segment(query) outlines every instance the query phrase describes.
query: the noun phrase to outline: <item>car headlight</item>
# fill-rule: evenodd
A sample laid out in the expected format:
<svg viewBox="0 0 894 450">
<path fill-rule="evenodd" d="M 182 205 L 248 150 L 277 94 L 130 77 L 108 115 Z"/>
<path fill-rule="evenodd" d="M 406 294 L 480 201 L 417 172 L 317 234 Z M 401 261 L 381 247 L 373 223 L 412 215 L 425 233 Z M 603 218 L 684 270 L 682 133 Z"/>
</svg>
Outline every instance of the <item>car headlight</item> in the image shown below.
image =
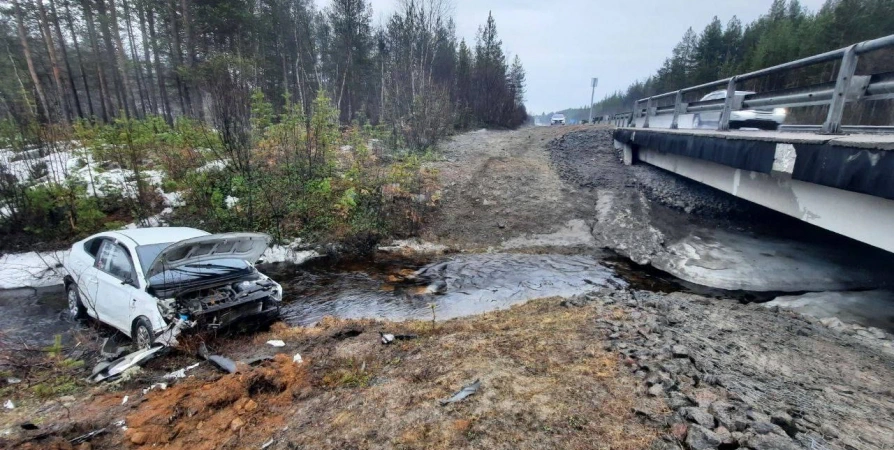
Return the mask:
<svg viewBox="0 0 894 450">
<path fill-rule="evenodd" d="M 781 115 L 786 115 L 787 113 L 787 109 L 785 108 L 775 108 L 773 111 L 774 114 Z"/>
<path fill-rule="evenodd" d="M 276 301 L 281 301 L 282 299 L 283 290 L 281 286 L 277 284 L 274 288 L 272 295 L 271 293 L 271 298 Z"/>
</svg>

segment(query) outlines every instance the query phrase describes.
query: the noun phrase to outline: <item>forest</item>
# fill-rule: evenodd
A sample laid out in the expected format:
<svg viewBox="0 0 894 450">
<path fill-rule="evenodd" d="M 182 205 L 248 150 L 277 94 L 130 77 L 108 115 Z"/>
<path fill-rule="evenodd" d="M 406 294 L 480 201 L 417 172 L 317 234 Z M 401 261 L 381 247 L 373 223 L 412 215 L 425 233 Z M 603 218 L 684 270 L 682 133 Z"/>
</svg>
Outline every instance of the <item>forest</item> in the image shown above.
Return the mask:
<svg viewBox="0 0 894 450">
<path fill-rule="evenodd" d="M 3 5 L 0 30 L 4 45 L 0 71 L 0 227 L 24 245 L 73 237 L 130 223 L 154 224 L 162 212 L 170 224 L 201 225 L 210 231 L 240 228 L 270 232 L 280 239 L 299 237 L 326 238 L 411 231 L 420 222 L 423 208 L 438 196 L 424 193 L 435 177 L 422 166 L 436 142 L 452 133 L 475 127 L 514 128 L 528 120 L 524 105 L 525 73 L 519 56 L 508 62 L 492 14 L 484 18 L 474 43 L 457 38 L 449 0 L 399 0 L 396 11 L 376 27 L 368 0 L 333 0 L 320 9 L 310 0 L 13 0 Z"/>
<path fill-rule="evenodd" d="M 735 15 L 724 25 L 717 16 L 698 34 L 690 27 L 657 72 L 643 80 L 632 83 L 625 91 L 611 93 L 593 105 L 596 116 L 631 111 L 635 100 L 756 70 L 843 47 L 866 40 L 894 34 L 894 0 L 827 0 L 816 13 L 806 10 L 798 0 L 774 0 L 768 12 L 745 26 Z M 752 81 L 743 89 L 759 91 L 788 88 L 834 80 L 838 64 L 816 65 L 784 76 L 763 77 Z M 850 118 L 868 124 L 894 124 L 894 108 L 886 101 L 876 102 L 867 111 L 851 112 Z M 894 71 L 894 51 L 887 49 L 860 58 L 858 74 Z M 589 112 L 585 107 L 563 111 L 570 118 L 586 118 Z M 804 120 L 815 120 L 823 114 L 822 107 L 802 114 Z"/>
<path fill-rule="evenodd" d="M 523 100 L 524 70 L 518 57 L 508 65 L 492 17 L 487 18 L 474 45 L 457 40 L 448 0 L 401 0 L 398 10 L 380 28 L 372 25 L 373 8 L 364 0 L 334 0 L 320 11 L 311 0 L 167 0 L 11 0 L 0 24 L 6 54 L 0 66 L 3 116 L 24 122 L 30 114 L 45 123 L 70 123 L 78 118 L 109 122 L 119 117 L 139 118 L 158 114 L 170 125 L 177 116 L 209 119 L 216 85 L 225 74 L 251 89 L 260 90 L 279 113 L 292 101 L 307 110 L 320 90 L 326 91 L 337 107 L 341 123 L 386 124 L 395 131 L 432 122 L 438 112 L 456 120 L 446 125 L 463 127 L 476 124 L 510 127 L 524 119 Z"/>
</svg>

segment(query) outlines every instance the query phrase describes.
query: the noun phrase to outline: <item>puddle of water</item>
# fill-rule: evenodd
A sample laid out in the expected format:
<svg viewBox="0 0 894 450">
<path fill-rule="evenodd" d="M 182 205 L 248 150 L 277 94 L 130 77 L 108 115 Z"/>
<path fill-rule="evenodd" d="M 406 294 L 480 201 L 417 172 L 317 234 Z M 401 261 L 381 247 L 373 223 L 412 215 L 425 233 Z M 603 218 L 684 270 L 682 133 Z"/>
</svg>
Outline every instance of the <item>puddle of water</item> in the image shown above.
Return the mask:
<svg viewBox="0 0 894 450">
<path fill-rule="evenodd" d="M 73 327 L 73 323 L 65 318 L 66 300 L 62 286 L 36 288 L 29 288 L 0 291 L 0 326 L 4 339 L 10 342 L 46 345 L 52 344 L 54 335 L 59 334 L 64 334 Z"/>
<path fill-rule="evenodd" d="M 440 320 L 471 315 L 504 308 L 536 298 L 555 296 L 571 296 L 612 284 L 619 286 L 627 284 L 596 259 L 584 256 L 509 254 L 482 254 L 478 255 L 461 255 L 426 265 L 404 261 L 384 261 L 363 265 L 322 264 L 292 268 L 280 267 L 274 275 L 284 286 L 289 303 L 283 307 L 283 320 L 293 325 L 310 325 L 327 315 L 343 318 L 368 318 L 394 320 L 432 319 L 431 303 L 435 304 L 435 317 Z"/>
</svg>

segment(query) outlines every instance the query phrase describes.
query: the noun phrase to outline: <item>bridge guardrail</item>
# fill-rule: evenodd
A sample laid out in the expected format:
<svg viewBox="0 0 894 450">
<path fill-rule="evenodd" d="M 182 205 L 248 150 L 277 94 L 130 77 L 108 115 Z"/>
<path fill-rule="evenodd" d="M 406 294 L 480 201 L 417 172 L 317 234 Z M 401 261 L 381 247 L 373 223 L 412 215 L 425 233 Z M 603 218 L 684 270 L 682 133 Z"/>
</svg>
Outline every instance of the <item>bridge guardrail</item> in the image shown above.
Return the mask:
<svg viewBox="0 0 894 450">
<path fill-rule="evenodd" d="M 610 122 L 618 126 L 635 126 L 637 119 L 644 117 L 643 128 L 649 128 L 649 117 L 673 114 L 671 129 L 677 129 L 679 116 L 683 114 L 710 111 L 722 111 L 717 130 L 728 131 L 731 113 L 738 110 L 773 107 L 797 107 L 821 105 L 830 105 L 827 116 L 822 126 L 784 126 L 785 129 L 803 131 L 818 131 L 829 134 L 842 133 L 842 117 L 846 102 L 894 99 L 894 72 L 860 76 L 854 75 L 859 55 L 884 48 L 894 47 L 894 34 L 883 37 L 858 43 L 850 46 L 771 67 L 637 100 L 632 111 L 602 118 L 601 122 Z M 789 71 L 835 60 L 840 60 L 836 81 L 791 89 L 785 89 L 744 95 L 736 94 L 739 83 L 757 78 Z M 723 99 L 683 103 L 683 95 L 688 93 L 726 85 L 727 98 Z M 894 127 L 884 127 L 846 126 L 856 131 L 892 132 Z M 674 105 L 656 106 L 657 100 L 674 96 Z"/>
</svg>

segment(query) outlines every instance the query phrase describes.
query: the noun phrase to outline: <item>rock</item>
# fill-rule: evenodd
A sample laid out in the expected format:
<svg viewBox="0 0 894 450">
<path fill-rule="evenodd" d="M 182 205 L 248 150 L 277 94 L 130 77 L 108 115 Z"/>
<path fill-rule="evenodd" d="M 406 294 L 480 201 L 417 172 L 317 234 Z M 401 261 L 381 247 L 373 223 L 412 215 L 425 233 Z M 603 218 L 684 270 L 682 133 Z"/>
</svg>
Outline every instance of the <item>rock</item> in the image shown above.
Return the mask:
<svg viewBox="0 0 894 450">
<path fill-rule="evenodd" d="M 719 424 L 731 431 L 744 431 L 748 425 L 748 422 L 744 414 L 736 410 L 734 406 L 726 402 L 720 401 L 714 401 L 708 409 L 708 410 L 716 419 Z"/>
<path fill-rule="evenodd" d="M 884 339 L 888 336 L 887 335 L 884 331 L 878 328 L 870 327 L 869 327 L 865 330 L 868 332 L 875 338 L 878 339 Z"/>
<path fill-rule="evenodd" d="M 871 339 L 876 339 L 876 338 L 873 334 L 866 330 L 856 330 L 856 335 L 864 338 Z"/>
<path fill-rule="evenodd" d="M 750 410 L 746 412 L 746 417 L 750 420 L 756 422 L 771 422 L 771 417 L 759 411 L 754 410 Z"/>
<path fill-rule="evenodd" d="M 691 425 L 689 427 L 686 439 L 686 443 L 691 450 L 706 450 L 717 449 L 722 444 L 722 440 L 716 433 L 698 425 Z"/>
<path fill-rule="evenodd" d="M 751 430 L 760 435 L 770 434 L 774 433 L 776 434 L 785 435 L 784 430 L 778 425 L 767 422 L 756 422 L 751 425 Z"/>
<path fill-rule="evenodd" d="M 724 427 L 719 425 L 714 431 L 722 441 L 722 444 L 731 444 L 737 441 L 733 438 L 731 432 Z"/>
<path fill-rule="evenodd" d="M 672 436 L 674 436 L 677 440 L 682 441 L 686 438 L 687 432 L 689 427 L 688 424 L 681 422 L 672 425 L 670 431 Z"/>
<path fill-rule="evenodd" d="M 675 391 L 671 392 L 669 398 L 667 399 L 667 403 L 670 408 L 676 410 L 685 407 L 693 405 L 686 396 L 679 392 Z"/>
<path fill-rule="evenodd" d="M 792 417 L 786 412 L 781 410 L 777 410 L 771 414 L 771 423 L 778 425 L 781 427 L 788 427 L 792 425 L 793 421 Z"/>
<path fill-rule="evenodd" d="M 249 412 L 253 411 L 258 407 L 257 403 L 253 400 L 249 399 L 245 404 L 243 408 L 245 411 Z"/>
<path fill-rule="evenodd" d="M 229 427 L 231 431 L 237 431 L 244 425 L 244 421 L 238 417 L 236 417 L 236 418 L 232 420 L 229 426 Z"/>
<path fill-rule="evenodd" d="M 714 402 L 718 400 L 718 397 L 715 393 L 708 389 L 698 389 L 693 393 L 689 396 L 690 400 L 698 406 L 705 408 L 709 406 Z"/>
<path fill-rule="evenodd" d="M 649 395 L 654 396 L 659 396 L 663 394 L 664 392 L 664 386 L 661 384 L 656 384 L 652 386 L 651 386 L 648 390 Z"/>
<path fill-rule="evenodd" d="M 502 222 L 499 222 L 496 224 L 499 229 L 504 229 L 506 228 L 506 224 Z"/>
<path fill-rule="evenodd" d="M 703 409 L 695 407 L 684 407 L 679 410 L 683 417 L 697 424 L 707 428 L 714 428 L 715 424 L 715 418 L 708 412 Z"/>
<path fill-rule="evenodd" d="M 687 358 L 689 355 L 688 349 L 685 346 L 677 344 L 679 345 L 674 345 L 672 348 L 672 353 L 675 358 Z"/>
<path fill-rule="evenodd" d="M 663 439 L 655 439 L 648 448 L 648 450 L 678 450 L 678 446 L 673 443 Z"/>
<path fill-rule="evenodd" d="M 799 450 L 802 448 L 786 436 L 781 436 L 777 434 L 767 434 L 765 435 L 755 435 L 748 438 L 745 444 L 749 448 L 755 450 Z"/>
<path fill-rule="evenodd" d="M 146 443 L 148 439 L 147 433 L 137 431 L 131 434 L 130 439 L 130 443 L 137 445 L 142 445 Z"/>
<path fill-rule="evenodd" d="M 820 430 L 824 436 L 835 438 L 839 438 L 839 432 L 834 426 L 827 424 L 829 423 L 825 423 L 820 425 Z"/>
</svg>

